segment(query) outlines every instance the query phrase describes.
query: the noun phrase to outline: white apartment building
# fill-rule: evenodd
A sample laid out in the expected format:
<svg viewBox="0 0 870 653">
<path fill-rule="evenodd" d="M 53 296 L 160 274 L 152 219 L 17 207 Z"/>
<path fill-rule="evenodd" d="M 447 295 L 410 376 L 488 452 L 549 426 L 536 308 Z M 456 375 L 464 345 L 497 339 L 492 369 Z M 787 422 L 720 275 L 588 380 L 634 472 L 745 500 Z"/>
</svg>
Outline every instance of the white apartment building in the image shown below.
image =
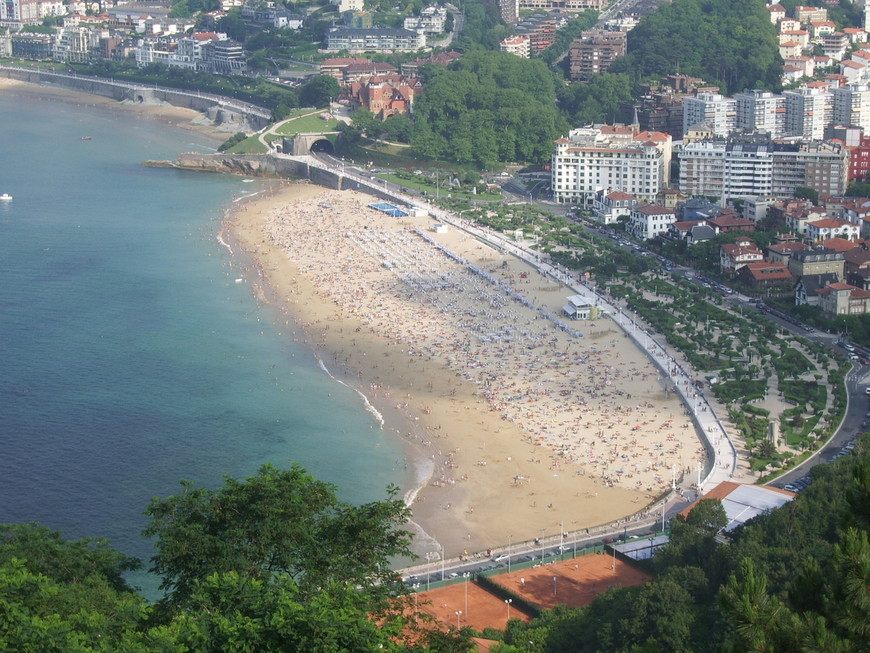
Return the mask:
<svg viewBox="0 0 870 653">
<path fill-rule="evenodd" d="M 782 92 L 785 99 L 786 114 L 785 121 L 785 135 L 801 137 L 806 140 L 822 140 L 824 133 L 824 128 L 833 121 L 833 97 L 827 87 L 804 86 L 800 88 Z"/>
<path fill-rule="evenodd" d="M 727 200 L 733 198 L 746 198 L 771 195 L 773 156 L 770 144 L 719 139 L 709 139 L 686 145 L 680 155 L 680 191 L 690 195 L 703 195 Z"/>
<path fill-rule="evenodd" d="M 736 128 L 767 132 L 773 138 L 779 138 L 784 134 L 786 109 L 784 96 L 761 90 L 752 90 L 741 93 L 735 94 L 734 98 L 736 105 Z"/>
<path fill-rule="evenodd" d="M 791 197 L 798 187 L 814 188 L 821 196 L 846 194 L 848 159 L 847 151 L 839 144 L 816 142 L 800 144 L 794 143 L 777 143 L 756 139 L 708 139 L 686 145 L 680 155 L 680 190 L 683 194 L 712 196 L 726 200 L 734 198 L 746 199 L 764 196 Z"/>
<path fill-rule="evenodd" d="M 833 120 L 835 124 L 852 125 L 864 128 L 865 132 L 870 131 L 870 86 L 863 84 L 859 85 L 849 85 L 832 89 L 831 93 L 833 98 Z"/>
<path fill-rule="evenodd" d="M 409 30 L 422 30 L 428 34 L 440 34 L 444 31 L 447 15 L 447 9 L 440 6 L 428 6 L 422 9 L 419 16 L 411 16 L 404 18 L 403 28 Z"/>
<path fill-rule="evenodd" d="M 500 50 L 524 58 L 530 58 L 531 49 L 530 48 L 530 40 L 528 36 L 520 35 L 516 35 L 505 38 L 500 44 Z"/>
<path fill-rule="evenodd" d="M 426 47 L 426 35 L 421 31 L 415 31 L 396 28 L 373 28 L 369 29 L 351 28 L 332 28 L 327 34 L 327 51 L 347 50 L 352 52 L 375 51 L 415 51 Z"/>
<path fill-rule="evenodd" d="M 724 137 L 728 136 L 736 127 L 736 102 L 733 98 L 729 98 L 713 93 L 700 93 L 695 97 L 688 97 L 684 98 L 683 133 L 687 132 L 691 127 L 700 123 L 708 123 L 712 127 L 714 135 Z"/>
<path fill-rule="evenodd" d="M 601 128 L 589 127 L 572 130 L 566 138 L 558 139 L 551 161 L 551 183 L 555 201 L 565 203 L 589 204 L 598 190 L 610 190 L 628 193 L 643 201 L 652 202 L 662 188 L 664 157 L 662 148 L 650 141 L 641 142 L 637 141 L 626 142 L 617 135 L 612 140 L 609 133 L 603 133 Z"/>
<path fill-rule="evenodd" d="M 652 204 L 636 206 L 632 209 L 626 227 L 626 231 L 640 240 L 648 240 L 667 232 L 669 228 L 676 220 L 674 209 Z"/>
</svg>

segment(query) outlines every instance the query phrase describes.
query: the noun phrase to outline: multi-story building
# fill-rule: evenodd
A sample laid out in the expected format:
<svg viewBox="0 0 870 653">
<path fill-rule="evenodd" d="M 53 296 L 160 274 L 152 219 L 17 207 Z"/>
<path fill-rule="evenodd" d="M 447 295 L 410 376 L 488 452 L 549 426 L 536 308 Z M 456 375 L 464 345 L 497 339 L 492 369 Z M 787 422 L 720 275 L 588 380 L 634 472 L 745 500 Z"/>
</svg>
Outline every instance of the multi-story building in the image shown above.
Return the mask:
<svg viewBox="0 0 870 653">
<path fill-rule="evenodd" d="M 595 193 L 593 201 L 593 214 L 600 223 L 607 225 L 617 223 L 620 217 L 628 217 L 633 209 L 637 204 L 637 199 L 632 195 L 619 191 L 607 191 L 602 189 Z"/>
<path fill-rule="evenodd" d="M 207 72 L 226 75 L 243 74 L 246 69 L 246 57 L 243 45 L 235 40 L 228 39 L 212 40 L 202 46 L 202 64 L 198 67 Z"/>
<path fill-rule="evenodd" d="M 555 200 L 560 203 L 576 203 L 585 205 L 591 202 L 596 192 L 602 190 L 617 190 L 630 194 L 643 201 L 653 202 L 662 187 L 664 155 L 661 148 L 651 141 L 640 142 L 623 138 L 622 133 L 606 133 L 616 131 L 590 127 L 572 130 L 566 138 L 558 139 L 551 163 L 551 183 Z"/>
<path fill-rule="evenodd" d="M 526 36 L 511 36 L 503 40 L 500 44 L 500 50 L 524 58 L 529 58 L 531 53 L 530 46 L 530 39 Z"/>
<path fill-rule="evenodd" d="M 426 47 L 426 38 L 424 33 L 398 28 L 374 28 L 370 29 L 332 28 L 327 34 L 327 44 L 326 49 L 330 51 L 347 50 L 351 52 L 378 51 L 415 51 Z"/>
<path fill-rule="evenodd" d="M 843 253 L 824 248 L 810 249 L 794 252 L 789 259 L 788 266 L 790 271 L 795 278 L 827 274 L 836 275 L 837 280 L 843 280 L 845 271 L 845 258 Z"/>
<path fill-rule="evenodd" d="M 573 81 L 588 81 L 594 76 L 607 71 L 615 59 L 626 54 L 626 33 L 618 31 L 590 30 L 581 33 L 580 37 L 573 42 L 569 51 L 570 63 L 570 76 Z"/>
<path fill-rule="evenodd" d="M 785 135 L 799 137 L 809 140 L 819 140 L 823 138 L 825 127 L 832 122 L 833 110 L 833 98 L 826 85 L 808 85 L 792 90 L 784 91 L 786 112 L 785 117 Z"/>
<path fill-rule="evenodd" d="M 412 113 L 415 94 L 421 89 L 421 85 L 416 79 L 403 77 L 397 74 L 374 76 L 366 80 L 357 81 L 350 84 L 348 92 L 352 108 L 364 108 L 370 111 L 376 117 L 383 120 L 391 116 Z"/>
<path fill-rule="evenodd" d="M 846 220 L 838 218 L 829 217 L 813 221 L 808 223 L 806 235 L 808 240 L 812 243 L 817 243 L 832 238 L 842 238 L 850 241 L 854 241 L 858 239 L 860 235 L 860 225 L 853 224 Z"/>
<path fill-rule="evenodd" d="M 842 32 L 834 32 L 821 37 L 823 51 L 825 55 L 830 57 L 836 61 L 840 61 L 844 59 L 850 45 L 850 41 L 848 36 Z"/>
<path fill-rule="evenodd" d="M 19 32 L 11 36 L 11 52 L 13 57 L 36 60 L 48 59 L 52 57 L 54 52 L 54 39 L 51 35 L 26 32 Z"/>
<path fill-rule="evenodd" d="M 802 24 L 808 25 L 813 22 L 822 21 L 827 21 L 827 10 L 823 8 L 811 6 L 796 6 L 794 9 L 793 17 Z"/>
<path fill-rule="evenodd" d="M 736 106 L 736 128 L 753 131 L 766 132 L 773 138 L 779 138 L 783 135 L 785 127 L 785 99 L 782 95 L 760 90 L 752 90 L 741 93 L 735 94 L 734 98 Z"/>
<path fill-rule="evenodd" d="M 683 128 L 684 134 L 691 127 L 700 123 L 708 123 L 712 128 L 714 135 L 724 137 L 728 136 L 736 127 L 736 100 L 718 94 L 704 92 L 692 97 L 686 97 L 683 102 L 684 111 L 683 122 Z"/>
<path fill-rule="evenodd" d="M 643 240 L 648 240 L 668 232 L 669 228 L 676 220 L 674 209 L 654 204 L 635 205 L 631 210 L 626 227 L 626 231 L 636 238 Z"/>
<path fill-rule="evenodd" d="M 519 9 L 520 5 L 519 0 L 498 0 L 499 9 L 502 20 L 508 25 L 515 25 L 519 19 Z"/>
<path fill-rule="evenodd" d="M 805 186 L 815 189 L 823 196 L 845 194 L 848 164 L 845 148 L 838 144 L 817 142 L 804 144 L 790 143 L 778 143 L 759 137 L 752 138 L 708 139 L 685 145 L 680 155 L 680 191 L 686 194 L 710 196 L 724 199 L 772 196 L 792 196 L 796 188 Z"/>
<path fill-rule="evenodd" d="M 551 16 L 547 14 L 542 15 L 538 14 L 534 14 L 525 18 L 516 26 L 516 33 L 521 36 L 525 36 L 529 38 L 530 44 L 530 56 L 534 57 L 539 55 L 554 42 L 558 30 L 562 28 L 567 21 L 564 17 L 560 18 Z"/>
<path fill-rule="evenodd" d="M 870 86 L 863 84 L 859 85 L 848 85 L 843 87 L 831 89 L 833 101 L 833 122 L 842 125 L 851 125 L 870 130 Z"/>
<path fill-rule="evenodd" d="M 421 30 L 428 34 L 439 34 L 444 32 L 447 15 L 447 8 L 440 6 L 428 6 L 422 9 L 419 16 L 410 16 L 405 18 L 403 27 L 408 30 Z"/>
<path fill-rule="evenodd" d="M 93 52 L 97 50 L 99 43 L 99 34 L 87 27 L 63 27 L 56 33 L 54 58 L 68 63 L 86 63 L 90 61 Z"/>
<path fill-rule="evenodd" d="M 848 152 L 841 144 L 818 141 L 814 141 L 809 143 L 777 145 L 774 154 L 772 190 L 774 195 L 782 197 L 792 197 L 797 187 L 806 187 L 814 189 L 822 197 L 845 195 L 848 177 Z"/>
</svg>

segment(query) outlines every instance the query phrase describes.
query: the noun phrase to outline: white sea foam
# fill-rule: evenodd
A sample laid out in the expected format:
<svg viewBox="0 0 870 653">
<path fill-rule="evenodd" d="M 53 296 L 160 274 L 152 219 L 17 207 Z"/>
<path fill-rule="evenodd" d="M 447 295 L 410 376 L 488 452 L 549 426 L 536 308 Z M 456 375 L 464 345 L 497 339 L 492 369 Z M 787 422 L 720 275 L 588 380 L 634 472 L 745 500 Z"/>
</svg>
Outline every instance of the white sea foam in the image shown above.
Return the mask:
<svg viewBox="0 0 870 653">
<path fill-rule="evenodd" d="M 231 255 L 233 254 L 233 251 L 230 245 L 223 239 L 222 234 L 221 232 L 218 232 L 217 236 L 217 240 L 222 246 L 226 248 Z"/>
<path fill-rule="evenodd" d="M 383 415 L 372 405 L 365 394 L 359 390 L 351 386 L 339 379 L 333 376 L 328 369 L 322 359 L 318 357 L 317 360 L 319 366 L 330 378 L 338 383 L 355 391 L 360 397 L 366 410 L 373 416 L 378 423 L 381 429 L 383 429 L 384 423 Z"/>
</svg>

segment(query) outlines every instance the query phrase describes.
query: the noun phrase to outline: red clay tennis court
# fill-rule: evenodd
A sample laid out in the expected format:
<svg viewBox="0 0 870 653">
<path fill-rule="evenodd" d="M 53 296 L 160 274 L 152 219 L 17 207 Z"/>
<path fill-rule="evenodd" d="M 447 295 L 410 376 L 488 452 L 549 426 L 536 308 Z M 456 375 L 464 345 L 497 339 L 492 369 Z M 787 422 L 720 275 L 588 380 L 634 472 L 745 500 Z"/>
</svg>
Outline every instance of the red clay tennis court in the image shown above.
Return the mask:
<svg viewBox="0 0 870 653">
<path fill-rule="evenodd" d="M 562 604 L 574 607 L 587 605 L 599 594 L 614 586 L 622 587 L 639 585 L 650 579 L 649 575 L 637 568 L 605 554 L 594 554 L 493 576 L 492 581 L 528 601 L 546 609 Z M 487 627 L 505 629 L 508 617 L 530 620 L 528 615 L 473 582 L 459 582 L 449 586 L 419 593 L 417 597 L 417 609 L 431 615 L 445 627 L 470 626 L 479 631 Z"/>
</svg>

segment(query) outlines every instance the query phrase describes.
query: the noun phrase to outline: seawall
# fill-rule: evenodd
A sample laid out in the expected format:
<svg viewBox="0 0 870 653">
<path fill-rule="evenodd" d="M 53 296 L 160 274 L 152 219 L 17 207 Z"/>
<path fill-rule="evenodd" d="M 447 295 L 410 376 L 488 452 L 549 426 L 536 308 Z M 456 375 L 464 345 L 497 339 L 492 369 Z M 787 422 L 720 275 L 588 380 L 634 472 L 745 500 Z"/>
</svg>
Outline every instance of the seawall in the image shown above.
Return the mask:
<svg viewBox="0 0 870 653">
<path fill-rule="evenodd" d="M 204 113 L 215 125 L 227 125 L 230 131 L 257 131 L 270 124 L 270 114 L 266 109 L 229 98 L 187 91 L 129 83 L 108 79 L 14 67 L 0 66 L 0 76 L 34 84 L 56 86 L 85 93 L 111 98 L 118 101 L 147 105 L 167 104 Z"/>
</svg>

